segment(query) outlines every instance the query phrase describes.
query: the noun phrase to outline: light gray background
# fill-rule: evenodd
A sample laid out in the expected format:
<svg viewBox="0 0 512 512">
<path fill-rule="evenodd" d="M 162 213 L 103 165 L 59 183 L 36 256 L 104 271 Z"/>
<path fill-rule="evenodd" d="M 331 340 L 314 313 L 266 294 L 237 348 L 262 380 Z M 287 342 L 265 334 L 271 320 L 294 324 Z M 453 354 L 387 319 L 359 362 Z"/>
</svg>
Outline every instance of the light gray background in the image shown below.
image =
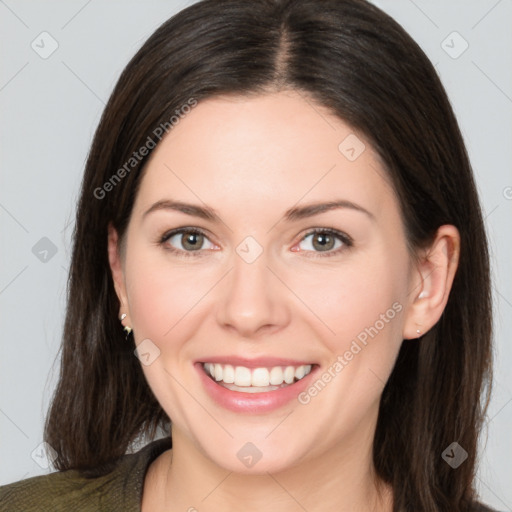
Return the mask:
<svg viewBox="0 0 512 512">
<path fill-rule="evenodd" d="M 0 484 L 50 472 L 37 464 L 45 461 L 38 457 L 45 413 L 58 375 L 57 355 L 63 323 L 66 283 L 74 210 L 85 159 L 104 104 L 125 64 L 145 40 L 163 21 L 192 1 L 122 1 L 77 0 L 28 1 L 0 0 L 0 114 L 1 160 L 0 205 L 0 316 L 2 338 L 0 360 Z M 512 379 L 509 370 L 512 366 L 512 348 L 509 340 L 512 327 L 512 245 L 511 241 L 512 201 L 512 0 L 376 0 L 377 4 L 399 21 L 429 55 L 447 89 L 466 141 L 482 198 L 491 245 L 495 299 L 496 374 L 493 398 L 482 446 L 481 465 L 477 481 L 483 500 L 501 510 L 512 511 Z M 40 53 L 52 48 L 49 36 L 38 36 L 46 30 L 58 44 L 57 50 L 45 60 L 30 46 L 34 40 Z M 56 254 L 42 252 L 34 246 L 45 236 L 55 245 Z"/>
</svg>

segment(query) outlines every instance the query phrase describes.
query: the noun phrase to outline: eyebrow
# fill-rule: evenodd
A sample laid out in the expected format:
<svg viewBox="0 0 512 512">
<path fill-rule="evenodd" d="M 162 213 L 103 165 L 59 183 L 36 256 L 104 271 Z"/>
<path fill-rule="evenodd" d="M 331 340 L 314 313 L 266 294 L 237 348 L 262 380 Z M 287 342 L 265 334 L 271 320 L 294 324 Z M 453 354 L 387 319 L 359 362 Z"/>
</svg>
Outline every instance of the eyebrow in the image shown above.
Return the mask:
<svg viewBox="0 0 512 512">
<path fill-rule="evenodd" d="M 344 208 L 354 210 L 366 214 L 370 219 L 375 220 L 374 215 L 366 209 L 357 204 L 347 200 L 340 199 L 335 201 L 313 203 L 306 205 L 293 207 L 286 211 L 283 217 L 285 221 L 296 221 L 335 209 L 339 209 Z M 152 212 L 163 210 L 167 210 L 178 211 L 188 215 L 198 217 L 208 221 L 217 222 L 221 221 L 220 217 L 215 210 L 207 206 L 201 206 L 183 202 L 166 199 L 158 201 L 151 206 L 143 215 L 144 218 Z"/>
<path fill-rule="evenodd" d="M 205 206 L 206 207 L 172 200 L 160 200 L 153 204 L 143 215 L 144 218 L 152 212 L 163 210 L 172 210 L 181 212 L 191 216 L 195 216 L 210 221 L 220 221 L 220 218 L 212 208 Z"/>
<path fill-rule="evenodd" d="M 284 219 L 288 221 L 293 221 L 298 220 L 319 214 L 330 210 L 344 208 L 351 209 L 366 214 L 370 219 L 374 220 L 375 218 L 373 214 L 361 206 L 357 204 L 347 200 L 340 199 L 323 203 L 314 203 L 299 207 L 294 207 L 288 210 L 284 215 Z"/>
</svg>

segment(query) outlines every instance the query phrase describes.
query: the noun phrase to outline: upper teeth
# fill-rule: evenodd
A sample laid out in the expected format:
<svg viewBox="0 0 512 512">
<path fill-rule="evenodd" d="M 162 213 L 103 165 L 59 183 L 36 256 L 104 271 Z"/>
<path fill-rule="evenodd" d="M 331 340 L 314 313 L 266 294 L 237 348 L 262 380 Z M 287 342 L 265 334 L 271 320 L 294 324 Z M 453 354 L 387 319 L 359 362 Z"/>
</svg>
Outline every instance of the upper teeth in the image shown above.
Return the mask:
<svg viewBox="0 0 512 512">
<path fill-rule="evenodd" d="M 268 368 L 263 367 L 251 369 L 246 367 L 240 366 L 225 365 L 216 363 L 204 363 L 203 366 L 206 372 L 210 374 L 216 381 L 222 381 L 227 384 L 234 384 L 237 386 L 248 386 L 263 387 L 271 385 L 280 385 L 284 383 L 289 384 L 293 383 L 295 379 L 299 380 L 311 372 L 312 365 L 290 366 L 283 367 L 279 366 Z"/>
</svg>

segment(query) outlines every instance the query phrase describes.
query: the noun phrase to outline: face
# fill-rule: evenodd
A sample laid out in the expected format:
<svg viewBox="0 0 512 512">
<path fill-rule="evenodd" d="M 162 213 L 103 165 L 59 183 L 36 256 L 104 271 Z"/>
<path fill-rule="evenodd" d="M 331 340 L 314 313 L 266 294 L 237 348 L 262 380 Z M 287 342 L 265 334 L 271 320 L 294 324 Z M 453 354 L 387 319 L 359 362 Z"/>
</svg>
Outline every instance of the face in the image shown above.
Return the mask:
<svg viewBox="0 0 512 512">
<path fill-rule="evenodd" d="M 251 97 L 219 97 L 201 102 L 166 136 L 154 151 L 144 173 L 128 227 L 119 270 L 114 272 L 122 309 L 144 356 L 142 369 L 153 392 L 173 423 L 173 435 L 185 439 L 204 457 L 229 471 L 250 472 L 277 471 L 333 453 L 345 457 L 370 445 L 377 417 L 379 400 L 400 348 L 414 284 L 411 257 L 408 251 L 397 198 L 372 147 L 348 125 L 318 105 L 291 91 Z"/>
</svg>

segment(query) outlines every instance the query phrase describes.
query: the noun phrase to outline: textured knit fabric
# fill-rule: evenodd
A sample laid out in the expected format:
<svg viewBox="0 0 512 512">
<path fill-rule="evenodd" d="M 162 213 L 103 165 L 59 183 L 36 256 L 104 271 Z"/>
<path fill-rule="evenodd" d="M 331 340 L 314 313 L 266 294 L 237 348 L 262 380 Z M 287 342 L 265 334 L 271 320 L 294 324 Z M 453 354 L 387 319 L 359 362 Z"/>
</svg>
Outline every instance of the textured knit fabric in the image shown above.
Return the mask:
<svg viewBox="0 0 512 512">
<path fill-rule="evenodd" d="M 150 443 L 136 453 L 123 456 L 113 471 L 105 476 L 89 479 L 80 476 L 77 470 L 57 472 L 24 480 L 0 487 L 0 512 L 110 512 L 114 511 L 131 512 L 140 512 L 145 475 L 151 463 L 162 453 L 171 447 L 171 438 L 164 438 Z"/>
<path fill-rule="evenodd" d="M 151 463 L 162 453 L 171 447 L 171 438 L 155 440 L 134 454 L 125 455 L 113 471 L 105 476 L 89 479 L 81 477 L 75 469 L 31 478 L 0 487 L 0 512 L 140 512 L 145 475 Z M 480 504 L 475 504 L 474 512 L 497 512 Z"/>
</svg>

